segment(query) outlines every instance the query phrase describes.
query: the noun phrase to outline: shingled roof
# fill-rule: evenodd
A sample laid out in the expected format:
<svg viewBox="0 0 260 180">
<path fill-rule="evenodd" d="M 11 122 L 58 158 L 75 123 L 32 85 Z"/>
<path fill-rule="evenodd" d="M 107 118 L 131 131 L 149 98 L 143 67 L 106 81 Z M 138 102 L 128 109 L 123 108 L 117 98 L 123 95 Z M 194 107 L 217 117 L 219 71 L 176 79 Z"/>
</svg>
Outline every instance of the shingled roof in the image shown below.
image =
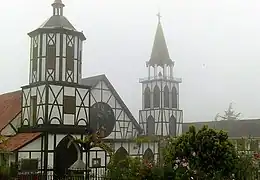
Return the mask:
<svg viewBox="0 0 260 180">
<path fill-rule="evenodd" d="M 153 66 L 156 65 L 163 67 L 165 66 L 163 65 L 169 65 L 173 64 L 173 62 L 170 58 L 166 42 L 163 31 L 162 25 L 159 19 L 158 23 L 153 46 L 151 56 L 149 61 L 149 65 Z"/>
<path fill-rule="evenodd" d="M 0 144 L 0 149 L 8 152 L 12 152 L 17 150 L 23 147 L 27 144 L 31 142 L 37 138 L 42 134 L 40 133 L 19 133 L 14 136 L 7 139 L 5 143 Z"/>
<path fill-rule="evenodd" d="M 0 131 L 8 125 L 8 123 L 12 121 L 21 111 L 21 91 L 15 91 L 13 92 L 7 93 L 0 95 Z"/>
<path fill-rule="evenodd" d="M 190 126 L 195 126 L 197 130 L 198 129 L 202 127 L 204 126 L 202 125 L 206 125 L 210 128 L 213 128 L 219 130 L 223 130 L 228 132 L 229 137 L 233 138 L 240 137 L 246 137 L 250 136 L 255 137 L 260 137 L 260 119 L 251 119 L 245 120 L 247 119 L 243 120 L 228 120 L 216 121 L 204 122 L 200 122 L 184 123 L 183 126 L 183 132 L 187 132 Z"/>
</svg>

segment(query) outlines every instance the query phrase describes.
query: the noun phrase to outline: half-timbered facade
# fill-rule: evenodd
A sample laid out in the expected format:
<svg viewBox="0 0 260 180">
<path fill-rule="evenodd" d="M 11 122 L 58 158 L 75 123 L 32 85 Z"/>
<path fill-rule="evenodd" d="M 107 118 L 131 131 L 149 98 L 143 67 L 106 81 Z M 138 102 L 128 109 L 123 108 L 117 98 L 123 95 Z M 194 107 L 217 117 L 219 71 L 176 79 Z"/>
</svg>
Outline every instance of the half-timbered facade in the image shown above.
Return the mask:
<svg viewBox="0 0 260 180">
<path fill-rule="evenodd" d="M 174 136 L 182 134 L 183 113 L 179 106 L 179 84 L 183 81 L 179 78 L 175 78 L 173 73 L 174 63 L 170 58 L 168 50 L 164 36 L 162 27 L 160 19 L 160 15 L 158 15 L 159 19 L 150 60 L 146 63 L 148 71 L 148 77 L 139 80 L 142 84 L 142 109 L 139 113 L 139 119 L 141 127 L 144 129 L 145 134 L 149 136 L 153 135 L 160 136 L 167 136 L 169 135 Z"/>
<path fill-rule="evenodd" d="M 10 136 L 6 143 L 1 145 L 6 151 L 10 152 L 9 163 L 13 161 L 20 163 L 22 168 L 28 159 L 40 173 L 61 176 L 69 173 L 69 169 L 80 168 L 86 172 L 87 168 L 90 168 L 93 174 L 100 175 L 104 172 L 110 159 L 109 154 L 99 147 L 95 147 L 88 151 L 76 143 L 75 139 L 84 139 L 91 129 L 95 131 L 101 128 L 105 128 L 103 139 L 110 146 L 118 153 L 127 155 L 142 156 L 142 152 L 146 151 L 149 156 L 153 151 L 156 158 L 158 151 L 157 145 L 144 144 L 137 148 L 133 139 L 143 132 L 140 126 L 108 80 L 104 75 L 82 79 L 81 73 L 83 41 L 86 39 L 83 33 L 76 30 L 63 14 L 64 5 L 61 0 L 57 0 L 52 4 L 53 10 L 53 15 L 37 29 L 28 34 L 31 40 L 30 49 L 30 57 L 29 84 L 22 87 L 22 91 L 15 92 L 15 101 L 17 105 L 17 109 L 9 119 L 5 126 L 1 131 L 4 136 Z"/>
<path fill-rule="evenodd" d="M 30 55 L 29 84 L 22 87 L 21 91 L 14 92 L 10 102 L 16 104 L 16 108 L 10 107 L 9 116 L 5 116 L 6 123 L 1 130 L 1 134 L 9 138 L 5 144 L 1 144 L 0 147 L 9 152 L 9 163 L 14 162 L 20 163 L 21 171 L 29 169 L 24 166 L 29 161 L 33 168 L 43 174 L 55 175 L 61 177 L 73 170 L 83 170 L 86 174 L 88 167 L 96 177 L 103 174 L 110 159 L 109 153 L 97 146 L 89 150 L 76 143 L 76 139 L 83 140 L 88 133 L 102 129 L 103 131 L 102 137 L 104 142 L 114 150 L 115 154 L 124 157 L 128 155 L 145 158 L 157 161 L 160 153 L 159 142 L 154 141 L 137 145 L 134 139 L 141 135 L 175 135 L 181 133 L 179 126 L 182 122 L 182 112 L 179 108 L 178 102 L 179 80 L 174 79 L 172 74 L 173 62 L 168 59 L 164 62 L 166 44 L 161 44 L 164 39 L 160 22 L 157 31 L 152 56 L 149 62 L 149 78 L 142 81 L 143 87 L 143 107 L 140 113 L 140 125 L 136 120 L 105 75 L 100 75 L 86 78 L 82 78 L 82 59 L 83 43 L 86 39 L 83 33 L 76 30 L 64 15 L 64 5 L 61 0 L 57 0 L 52 4 L 54 14 L 38 28 L 28 34 L 31 40 L 30 49 Z M 158 66 L 163 67 L 163 76 L 157 76 Z M 155 69 L 155 75 L 150 77 L 150 67 Z M 149 99 L 147 99 L 147 89 L 149 89 Z M 164 63 L 157 63 L 158 59 Z M 157 56 L 163 53 L 163 57 Z"/>
<path fill-rule="evenodd" d="M 158 144 L 154 143 L 147 143 L 143 144 L 139 147 L 137 147 L 135 141 L 132 139 L 143 133 L 143 131 L 141 127 L 135 119 L 132 114 L 127 107 L 105 75 L 99 75 L 91 77 L 82 79 L 82 84 L 92 87 L 90 93 L 90 105 L 91 109 L 90 120 L 90 127 L 95 130 L 104 127 L 105 131 L 103 141 L 109 145 L 113 149 L 115 153 L 125 154 L 137 157 L 142 157 L 144 152 L 152 154 L 153 157 L 156 161 L 158 157 Z M 100 174 L 105 171 L 106 164 L 108 163 L 110 159 L 109 154 L 100 148 L 97 147 L 90 150 L 90 162 L 89 166 L 94 174 Z M 98 113 L 97 109 L 101 109 L 103 113 Z"/>
</svg>

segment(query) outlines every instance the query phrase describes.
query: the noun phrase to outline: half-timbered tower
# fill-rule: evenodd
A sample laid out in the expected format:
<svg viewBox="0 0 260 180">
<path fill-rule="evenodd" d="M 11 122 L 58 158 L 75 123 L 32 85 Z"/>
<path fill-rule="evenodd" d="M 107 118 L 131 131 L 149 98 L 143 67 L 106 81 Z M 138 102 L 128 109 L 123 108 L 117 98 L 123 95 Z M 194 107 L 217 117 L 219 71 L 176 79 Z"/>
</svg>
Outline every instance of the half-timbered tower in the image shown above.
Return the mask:
<svg viewBox="0 0 260 180">
<path fill-rule="evenodd" d="M 164 35 L 160 18 L 160 14 L 158 14 L 158 23 L 153 46 L 151 55 L 150 59 L 146 64 L 148 72 L 148 77 L 139 80 L 142 84 L 142 109 L 139 113 L 140 123 L 145 132 L 146 135 L 154 135 L 165 136 L 169 135 L 174 136 L 181 134 L 181 125 L 183 121 L 182 116 L 182 110 L 179 109 L 179 85 L 183 80 L 174 77 L 174 61 L 171 60 L 169 54 Z"/>
<path fill-rule="evenodd" d="M 6 123 L 2 128 L 0 125 L 0 133 L 10 137 L 5 144 L 0 144 L 6 151 L 10 152 L 10 162 L 18 162 L 21 172 L 28 170 L 25 166 L 29 163 L 35 171 L 45 175 L 54 175 L 61 178 L 68 174 L 70 170 L 81 170 L 87 173 L 87 169 L 91 171 L 91 174 L 97 177 L 103 175 L 110 160 L 110 154 L 100 147 L 95 147 L 88 149 L 75 142 L 75 138 L 83 140 L 90 130 L 93 132 L 103 129 L 102 134 L 103 141 L 113 149 L 117 155 L 124 159 L 127 155 L 139 157 L 142 156 L 150 160 L 157 160 L 160 154 L 158 142 L 150 143 L 144 143 L 137 145 L 134 139 L 145 132 L 136 120 L 105 75 L 96 76 L 84 78 L 81 77 L 82 53 L 82 46 L 83 42 L 86 38 L 82 32 L 77 31 L 64 15 L 64 5 L 61 0 L 55 0 L 52 5 L 53 11 L 53 15 L 37 29 L 29 33 L 31 41 L 30 50 L 30 63 L 29 84 L 22 87 L 22 91 L 19 91 L 6 95 L 7 99 L 2 102 L 10 101 L 10 105 L 4 106 L 10 108 L 8 116 L 4 115 L 6 119 Z M 151 87 L 159 81 L 155 78 L 153 82 L 150 78 L 144 85 Z M 177 83 L 174 80 L 168 81 L 164 78 L 163 83 L 167 82 L 170 88 Z M 177 118 L 176 111 L 174 108 L 169 108 L 170 116 Z M 158 112 L 154 109 L 150 108 L 150 116 L 154 110 L 153 118 Z M 157 63 L 156 60 L 151 60 L 150 66 Z M 161 31 L 159 28 L 159 39 L 155 41 L 160 41 Z M 159 46 L 155 44 L 155 52 Z M 145 109 L 142 111 L 148 114 Z M 1 97 L 0 99 L 0 109 L 1 107 Z"/>
<path fill-rule="evenodd" d="M 56 0 L 53 4 L 53 15 L 43 24 L 37 29 L 29 33 L 31 41 L 30 50 L 30 64 L 29 85 L 22 87 L 23 92 L 22 105 L 22 125 L 32 127 L 42 127 L 46 125 L 51 125 L 55 124 L 64 125 L 86 125 L 87 121 L 87 108 L 89 102 L 85 100 L 89 88 L 85 86 L 80 85 L 81 78 L 82 44 L 85 39 L 84 33 L 77 31 L 63 15 L 63 9 L 64 5 L 60 0 Z"/>
<path fill-rule="evenodd" d="M 35 132 L 40 133 L 40 138 L 35 141 L 32 147 L 28 147 L 30 152 L 34 146 L 35 151 L 30 158 L 35 158 L 39 160 L 40 164 L 40 169 L 46 174 L 50 169 L 54 170 L 56 174 L 64 174 L 65 168 L 73 162 L 80 158 L 79 146 L 71 147 L 71 152 L 58 150 L 67 146 L 68 141 L 72 139 L 70 134 L 85 135 L 86 128 L 89 123 L 89 106 L 90 102 L 89 93 L 90 87 L 80 84 L 81 80 L 82 50 L 83 41 L 86 39 L 83 33 L 76 30 L 63 14 L 64 5 L 61 0 L 56 0 L 52 5 L 53 13 L 51 17 L 38 28 L 28 34 L 31 40 L 30 49 L 30 62 L 29 85 L 22 87 L 21 122 L 20 132 L 26 133 L 29 132 Z M 69 162 L 61 163 L 63 158 L 72 153 L 75 152 L 78 154 L 69 156 Z M 18 154 L 18 158 L 25 158 L 22 152 Z"/>
</svg>

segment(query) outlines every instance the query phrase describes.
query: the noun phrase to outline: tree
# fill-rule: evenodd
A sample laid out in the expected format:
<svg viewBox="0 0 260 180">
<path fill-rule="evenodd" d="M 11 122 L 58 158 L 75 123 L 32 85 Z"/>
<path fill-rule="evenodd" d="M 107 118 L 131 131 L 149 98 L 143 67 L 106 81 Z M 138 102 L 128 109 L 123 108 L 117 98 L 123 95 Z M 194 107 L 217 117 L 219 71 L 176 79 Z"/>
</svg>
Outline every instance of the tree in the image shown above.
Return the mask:
<svg viewBox="0 0 260 180">
<path fill-rule="evenodd" d="M 219 114 L 216 115 L 215 120 L 216 121 L 218 117 L 222 118 L 224 120 L 238 120 L 240 115 L 242 114 L 240 113 L 235 113 L 235 112 L 232 107 L 232 102 L 231 104 L 230 102 L 229 107 L 225 112 L 224 116 L 220 116 Z"/>
<path fill-rule="evenodd" d="M 74 141 L 79 144 L 86 150 L 89 151 L 91 148 L 98 147 L 102 148 L 104 150 L 111 156 L 113 155 L 113 149 L 105 143 L 103 142 L 104 132 L 105 129 L 102 126 L 101 128 L 96 131 L 95 131 L 90 128 L 87 130 L 88 132 L 83 140 L 81 139 L 75 139 Z"/>
<path fill-rule="evenodd" d="M 187 161 L 187 165 L 191 171 L 192 175 L 197 177 L 199 179 L 211 179 L 231 179 L 233 175 L 236 171 L 236 165 L 238 161 L 238 157 L 234 147 L 232 143 L 228 140 L 228 136 L 226 132 L 209 129 L 205 126 L 197 132 L 194 126 L 190 127 L 188 132 L 178 137 L 177 139 L 171 138 L 167 144 L 165 150 L 164 154 L 165 164 L 172 167 L 176 166 L 176 161 L 183 160 Z"/>
</svg>

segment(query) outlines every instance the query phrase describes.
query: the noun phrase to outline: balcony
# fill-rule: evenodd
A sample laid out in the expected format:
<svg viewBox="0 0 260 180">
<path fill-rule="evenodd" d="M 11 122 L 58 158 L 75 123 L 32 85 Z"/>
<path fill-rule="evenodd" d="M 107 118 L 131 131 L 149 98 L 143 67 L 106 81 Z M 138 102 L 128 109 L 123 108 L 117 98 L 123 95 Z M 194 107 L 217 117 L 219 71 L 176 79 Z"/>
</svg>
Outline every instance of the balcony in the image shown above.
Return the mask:
<svg viewBox="0 0 260 180">
<path fill-rule="evenodd" d="M 181 83 L 182 81 L 182 79 L 180 78 L 171 77 L 167 76 L 151 76 L 153 77 L 140 78 L 139 81 L 141 83 L 148 81 L 162 80 L 171 81 L 178 83 Z"/>
</svg>

